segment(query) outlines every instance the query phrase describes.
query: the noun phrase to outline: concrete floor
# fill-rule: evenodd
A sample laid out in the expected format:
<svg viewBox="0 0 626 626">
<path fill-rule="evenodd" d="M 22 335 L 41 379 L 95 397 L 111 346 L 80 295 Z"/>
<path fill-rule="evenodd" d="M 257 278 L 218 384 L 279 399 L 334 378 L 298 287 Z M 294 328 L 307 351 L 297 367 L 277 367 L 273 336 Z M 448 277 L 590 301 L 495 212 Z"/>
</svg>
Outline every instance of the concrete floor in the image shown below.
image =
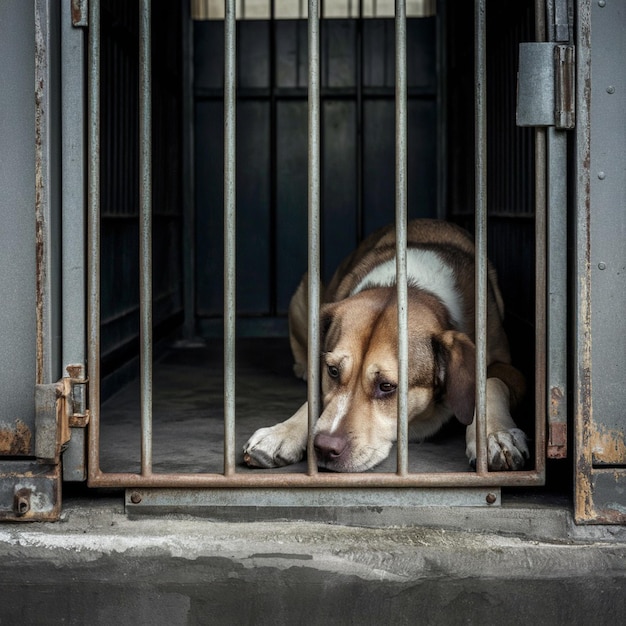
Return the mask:
<svg viewBox="0 0 626 626">
<path fill-rule="evenodd" d="M 157 362 L 154 372 L 153 434 L 154 472 L 208 472 L 221 473 L 223 469 L 223 360 L 221 343 L 213 342 L 204 347 L 170 350 Z M 238 342 L 236 385 L 236 444 L 238 453 L 250 435 L 258 428 L 274 424 L 290 417 L 306 398 L 306 383 L 292 374 L 292 357 L 286 339 L 246 339 Z M 140 467 L 140 405 L 139 386 L 136 381 L 106 401 L 101 409 L 101 469 L 105 472 L 138 472 Z M 428 443 L 410 445 L 410 471 L 441 472 L 469 472 L 462 429 L 452 424 L 449 429 Z M 373 471 L 395 472 L 395 448 L 386 461 Z M 282 472 L 306 472 L 306 462 L 278 470 Z M 242 454 L 238 456 L 238 471 L 245 473 L 268 470 L 252 470 L 243 464 Z"/>
</svg>

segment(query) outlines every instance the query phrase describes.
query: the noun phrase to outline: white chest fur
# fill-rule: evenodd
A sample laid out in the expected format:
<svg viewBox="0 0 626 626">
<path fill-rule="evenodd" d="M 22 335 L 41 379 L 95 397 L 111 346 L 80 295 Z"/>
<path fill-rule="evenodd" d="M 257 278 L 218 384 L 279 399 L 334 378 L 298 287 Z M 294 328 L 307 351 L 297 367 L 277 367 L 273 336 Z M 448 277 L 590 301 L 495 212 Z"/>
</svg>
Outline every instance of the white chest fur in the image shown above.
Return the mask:
<svg viewBox="0 0 626 626">
<path fill-rule="evenodd" d="M 455 327 L 460 329 L 463 324 L 462 305 L 461 298 L 456 286 L 454 276 L 450 267 L 446 265 L 438 254 L 431 250 L 412 249 L 407 250 L 407 275 L 408 283 L 430 292 L 436 296 L 447 307 Z M 395 257 L 376 267 L 363 278 L 352 292 L 352 296 L 367 287 L 388 287 L 396 284 L 396 261 Z"/>
</svg>

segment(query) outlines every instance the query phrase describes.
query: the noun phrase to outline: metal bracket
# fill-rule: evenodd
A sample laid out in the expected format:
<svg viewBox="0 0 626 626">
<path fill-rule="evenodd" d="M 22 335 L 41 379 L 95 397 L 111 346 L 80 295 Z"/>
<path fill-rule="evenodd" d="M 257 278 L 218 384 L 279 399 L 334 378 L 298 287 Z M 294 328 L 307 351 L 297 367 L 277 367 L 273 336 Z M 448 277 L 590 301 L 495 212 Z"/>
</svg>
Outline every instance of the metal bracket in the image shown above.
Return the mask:
<svg viewBox="0 0 626 626">
<path fill-rule="evenodd" d="M 36 460 L 20 460 L 0 464 L 0 521 L 24 522 L 33 521 L 57 521 L 61 511 L 61 483 L 60 468 L 58 464 L 49 464 Z"/>
<path fill-rule="evenodd" d="M 53 521 L 59 518 L 61 507 L 61 456 L 70 439 L 73 428 L 85 428 L 89 421 L 89 412 L 85 409 L 88 379 L 84 375 L 84 365 L 69 365 L 67 369 L 68 375 L 56 383 L 35 385 L 35 436 L 34 447 L 28 458 L 12 460 L 0 465 L 0 521 Z"/>
<path fill-rule="evenodd" d="M 517 104 L 517 125 L 524 127 L 546 127 L 553 126 L 558 129 L 567 130 L 574 128 L 575 122 L 575 46 L 551 43 L 526 42 L 519 45 L 518 97 Z"/>
</svg>

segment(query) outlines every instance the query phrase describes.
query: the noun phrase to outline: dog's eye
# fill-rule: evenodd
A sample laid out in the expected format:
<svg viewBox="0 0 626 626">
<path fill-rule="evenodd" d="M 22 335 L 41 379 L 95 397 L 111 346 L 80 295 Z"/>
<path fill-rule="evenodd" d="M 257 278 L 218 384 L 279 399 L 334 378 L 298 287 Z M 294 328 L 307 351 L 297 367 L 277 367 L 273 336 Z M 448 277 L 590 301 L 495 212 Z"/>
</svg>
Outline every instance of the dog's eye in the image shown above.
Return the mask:
<svg viewBox="0 0 626 626">
<path fill-rule="evenodd" d="M 328 374 L 331 378 L 335 379 L 339 377 L 339 368 L 336 366 L 332 365 L 328 365 L 327 368 Z"/>
<path fill-rule="evenodd" d="M 397 386 L 392 383 L 388 382 L 383 382 L 379 383 L 378 388 L 379 392 L 384 395 L 389 394 L 395 391 L 396 387 Z"/>
</svg>

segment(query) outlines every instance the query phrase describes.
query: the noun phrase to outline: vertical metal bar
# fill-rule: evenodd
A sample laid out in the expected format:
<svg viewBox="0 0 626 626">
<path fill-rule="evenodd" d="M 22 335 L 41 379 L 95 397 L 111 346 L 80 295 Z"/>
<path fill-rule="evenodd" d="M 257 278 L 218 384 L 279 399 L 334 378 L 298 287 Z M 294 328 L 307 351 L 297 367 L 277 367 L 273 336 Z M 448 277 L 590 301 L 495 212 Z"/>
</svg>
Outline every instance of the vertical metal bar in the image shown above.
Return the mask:
<svg viewBox="0 0 626 626">
<path fill-rule="evenodd" d="M 486 365 L 487 309 L 486 304 L 487 282 L 487 193 L 486 115 L 486 0 L 475 0 L 475 195 L 475 234 L 476 256 L 475 275 L 476 323 L 476 413 L 477 473 L 484 473 L 488 472 L 487 457 L 486 392 Z"/>
<path fill-rule="evenodd" d="M 567 365 L 568 348 L 567 343 L 567 321 L 568 317 L 567 294 L 567 178 L 564 174 L 567 166 L 567 156 L 568 132 L 554 128 L 536 130 L 544 133 L 543 169 L 547 169 L 547 199 L 542 206 L 545 212 L 541 225 L 537 219 L 537 253 L 548 259 L 537 270 L 539 283 L 539 273 L 542 272 L 543 289 L 536 298 L 539 316 L 539 305 L 543 307 L 543 335 L 536 338 L 543 354 L 537 354 L 537 358 L 543 358 L 546 365 L 547 377 L 541 381 L 545 388 L 542 395 L 542 413 L 537 412 L 537 421 L 545 410 L 548 416 L 549 430 L 546 452 L 549 458 L 565 458 L 567 454 L 567 418 L 568 414 Z M 563 20 L 561 3 L 555 3 L 554 29 L 538 24 L 537 31 L 554 32 L 555 36 L 549 36 L 548 40 L 553 40 L 559 30 L 568 42 L 569 32 L 566 18 L 564 27 L 559 28 L 558 19 Z M 545 21 L 542 11 L 536 8 L 537 16 Z M 541 326 L 536 323 L 537 333 Z M 548 350 L 547 359 L 545 353 L 546 345 Z M 546 293 L 549 299 L 546 303 Z M 544 40 L 545 36 L 537 39 Z"/>
<path fill-rule="evenodd" d="M 236 15 L 235 0 L 226 0 L 224 26 L 225 30 L 224 103 L 224 276 L 224 412 L 225 419 L 224 452 L 224 473 L 229 476 L 235 472 L 235 336 L 236 314 L 236 193 L 236 144 Z"/>
<path fill-rule="evenodd" d="M 396 121 L 396 164 L 396 188 L 395 209 L 396 231 L 396 263 L 398 334 L 397 447 L 397 474 L 406 475 L 408 471 L 408 439 L 407 418 L 408 396 L 408 353 L 407 270 L 406 245 L 407 237 L 407 86 L 406 69 L 406 0 L 396 0 L 395 22 L 396 88 L 395 99 Z"/>
<path fill-rule="evenodd" d="M 89 383 L 89 408 L 90 412 L 88 468 L 90 478 L 100 474 L 99 455 L 100 382 L 100 112 L 100 0 L 90 0 L 89 6 L 88 55 L 88 110 L 87 147 L 88 169 L 87 245 L 88 271 L 87 279 L 88 311 L 87 331 L 88 335 L 88 353 L 87 358 Z"/>
<path fill-rule="evenodd" d="M 551 262 L 548 254 L 547 223 L 548 189 L 554 181 L 566 180 L 562 170 L 557 172 L 555 176 L 549 176 L 546 160 L 549 150 L 549 134 L 554 130 L 536 127 L 535 133 L 535 330 L 535 445 L 536 471 L 543 473 L 545 466 L 545 431 L 547 404 L 551 401 L 546 396 L 546 367 L 550 367 L 546 355 L 546 346 L 549 351 L 548 358 L 552 358 L 552 353 L 555 347 L 551 340 L 547 341 L 547 283 L 547 264 Z M 535 0 L 535 36 L 538 41 L 546 41 L 546 21 L 544 0 Z M 566 167 L 566 155 L 562 154 L 560 163 L 562 167 Z M 561 289 L 567 289 L 566 274 L 563 285 L 556 287 L 557 291 Z M 562 358 L 565 359 L 566 347 L 565 343 L 558 347 L 563 350 Z M 563 224 L 565 228 L 565 215 L 562 213 Z M 561 319 L 562 324 L 566 327 L 566 319 Z M 565 183 L 557 182 L 558 187 Z"/>
<path fill-rule="evenodd" d="M 67 2 L 61 5 L 61 28 L 62 104 L 61 110 L 62 170 L 63 182 L 61 193 L 63 246 L 62 253 L 61 291 L 63 295 L 62 326 L 62 365 L 83 364 L 83 369 L 86 361 L 85 345 L 86 329 L 86 277 L 84 261 L 85 247 L 85 182 L 86 178 L 85 147 L 85 49 L 84 30 L 72 22 L 72 6 Z M 65 481 L 85 481 L 85 428 L 74 428 L 63 456 L 63 477 Z M 81 4 L 80 15 L 74 14 L 81 26 L 86 26 L 86 15 Z"/>
<path fill-rule="evenodd" d="M 36 264 L 36 370 L 35 381 L 40 384 L 56 380 L 61 374 L 55 367 L 59 357 L 56 340 L 59 331 L 55 326 L 55 282 L 53 278 L 58 271 L 58 259 L 56 247 L 50 244 L 58 233 L 54 232 L 55 222 L 53 218 L 54 186 L 52 181 L 57 160 L 54 155 L 54 141 L 53 124 L 55 103 L 52 77 L 57 63 L 56 54 L 52 53 L 52 40 L 57 29 L 51 7 L 43 0 L 36 0 L 34 13 L 35 25 L 35 107 L 36 126 L 35 157 L 35 223 L 37 247 Z"/>
<path fill-rule="evenodd" d="M 592 306 L 591 287 L 591 160 L 591 60 L 592 7 L 590 3 L 578 3 L 575 41 L 577 54 L 576 79 L 575 184 L 574 262 L 575 279 L 574 296 L 575 324 L 573 381 L 574 445 L 575 453 L 574 512 L 576 521 L 580 523 L 591 520 L 596 514 L 594 506 L 592 487 L 592 409 L 592 349 L 591 326 Z"/>
<path fill-rule="evenodd" d="M 308 291 L 309 314 L 308 335 L 308 439 L 307 444 L 308 472 L 311 476 L 317 473 L 317 467 L 313 442 L 313 427 L 319 415 L 320 406 L 319 389 L 320 338 L 319 333 L 320 271 L 320 94 L 319 75 L 320 71 L 319 52 L 319 11 L 318 0 L 308 0 L 308 128 L 309 138 L 308 161 Z"/>
<path fill-rule="evenodd" d="M 142 445 L 141 446 L 141 471 L 144 476 L 152 473 L 152 364 L 153 360 L 152 341 L 152 138 L 151 134 L 152 114 L 151 89 L 151 0 L 141 0 L 139 7 L 139 161 L 140 243 L 139 247 L 140 259 L 140 360 Z"/>
</svg>

